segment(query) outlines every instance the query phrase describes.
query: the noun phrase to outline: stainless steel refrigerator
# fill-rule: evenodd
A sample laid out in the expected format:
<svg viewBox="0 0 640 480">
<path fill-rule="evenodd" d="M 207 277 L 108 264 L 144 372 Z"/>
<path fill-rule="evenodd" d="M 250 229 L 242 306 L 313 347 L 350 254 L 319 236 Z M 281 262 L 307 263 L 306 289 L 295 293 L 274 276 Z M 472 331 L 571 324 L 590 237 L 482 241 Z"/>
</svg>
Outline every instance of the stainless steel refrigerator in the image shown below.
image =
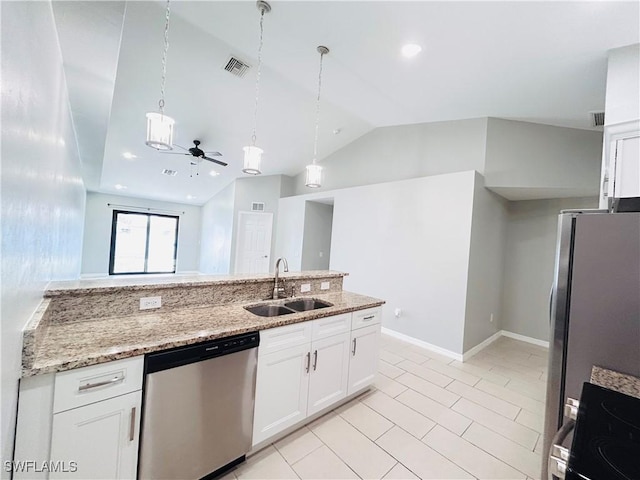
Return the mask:
<svg viewBox="0 0 640 480">
<path fill-rule="evenodd" d="M 563 443 L 566 448 L 570 446 L 572 421 L 565 413 L 565 405 L 580 398 L 583 382 L 588 382 L 593 365 L 640 377 L 640 213 L 612 213 L 585 210 L 564 212 L 559 215 L 556 269 L 550 307 L 551 325 L 549 363 L 543 450 L 543 479 L 551 478 L 546 466 L 553 440 Z M 570 406 L 566 411 L 568 416 L 572 410 Z"/>
</svg>

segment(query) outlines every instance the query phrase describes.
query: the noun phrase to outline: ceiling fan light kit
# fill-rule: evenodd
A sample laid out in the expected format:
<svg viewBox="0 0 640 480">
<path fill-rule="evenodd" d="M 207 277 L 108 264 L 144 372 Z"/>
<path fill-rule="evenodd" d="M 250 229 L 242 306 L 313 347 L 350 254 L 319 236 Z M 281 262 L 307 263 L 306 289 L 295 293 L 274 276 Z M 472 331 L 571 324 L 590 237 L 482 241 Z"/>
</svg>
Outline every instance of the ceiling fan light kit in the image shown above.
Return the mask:
<svg viewBox="0 0 640 480">
<path fill-rule="evenodd" d="M 265 13 L 270 12 L 271 6 L 265 0 L 259 0 L 255 3 L 260 12 L 260 36 L 258 52 L 258 63 L 256 77 L 255 93 L 254 112 L 254 122 L 251 140 L 251 145 L 243 147 L 244 155 L 243 172 L 252 175 L 257 175 L 261 174 L 261 161 L 263 150 L 256 146 L 256 139 L 257 117 L 259 98 L 259 89 L 261 72 L 263 39 L 263 21 Z"/>
<path fill-rule="evenodd" d="M 147 145 L 158 150 L 171 150 L 173 146 L 174 127 L 175 123 L 174 119 L 168 116 L 164 115 L 164 109 L 165 101 L 164 101 L 166 73 L 166 64 L 168 48 L 169 45 L 168 40 L 170 13 L 170 0 L 167 0 L 165 18 L 164 41 L 164 46 L 162 62 L 161 97 L 159 101 L 159 112 L 151 112 L 146 114 L 147 121 L 146 144 Z"/>
<path fill-rule="evenodd" d="M 316 118 L 315 127 L 314 150 L 312 163 L 306 166 L 306 176 L 305 185 L 310 188 L 319 188 L 322 184 L 322 167 L 316 164 L 318 140 L 320 109 L 320 99 L 322 80 L 322 76 L 323 56 L 329 53 L 329 49 L 325 46 L 318 46 L 317 51 L 320 55 L 320 63 L 318 79 L 318 91 L 316 101 Z"/>
</svg>

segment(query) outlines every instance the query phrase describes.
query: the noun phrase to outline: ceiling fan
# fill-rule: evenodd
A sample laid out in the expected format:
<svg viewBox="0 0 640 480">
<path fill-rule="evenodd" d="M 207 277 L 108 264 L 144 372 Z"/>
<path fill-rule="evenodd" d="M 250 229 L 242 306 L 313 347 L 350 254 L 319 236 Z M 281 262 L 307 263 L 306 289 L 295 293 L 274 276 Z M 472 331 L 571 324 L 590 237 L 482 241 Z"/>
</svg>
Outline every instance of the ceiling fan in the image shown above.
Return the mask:
<svg viewBox="0 0 640 480">
<path fill-rule="evenodd" d="M 174 145 L 179 148 L 185 151 L 185 153 L 179 152 L 160 152 L 166 154 L 171 154 L 188 155 L 213 162 L 222 166 L 227 166 L 228 164 L 220 160 L 212 158 L 207 155 L 216 156 L 222 156 L 221 152 L 206 152 L 199 148 L 199 145 L 202 143 L 198 140 L 193 140 L 194 146 L 188 149 L 179 145 L 175 144 Z"/>
</svg>

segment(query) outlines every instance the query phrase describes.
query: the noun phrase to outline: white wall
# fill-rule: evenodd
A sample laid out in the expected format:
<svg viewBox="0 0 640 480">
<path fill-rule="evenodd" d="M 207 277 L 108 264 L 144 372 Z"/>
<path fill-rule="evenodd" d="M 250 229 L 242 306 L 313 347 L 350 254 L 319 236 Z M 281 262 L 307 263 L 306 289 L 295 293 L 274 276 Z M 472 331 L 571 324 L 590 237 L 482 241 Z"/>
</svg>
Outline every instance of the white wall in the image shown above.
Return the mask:
<svg viewBox="0 0 640 480">
<path fill-rule="evenodd" d="M 330 269 L 349 272 L 344 281 L 344 289 L 384 299 L 388 302 L 383 311 L 383 326 L 457 353 L 462 353 L 475 171 L 433 176 L 284 198 L 280 202 L 277 251 L 288 258 L 290 264 L 299 269 L 304 225 L 305 201 L 333 197 L 334 205 Z M 393 312 L 397 306 L 404 311 L 399 319 L 394 319 Z"/>
<path fill-rule="evenodd" d="M 562 209 L 581 208 L 597 208 L 598 202 L 596 197 L 582 198 L 510 202 L 508 206 L 507 235 L 505 258 L 504 285 L 501 326 L 505 330 L 546 341 L 549 339 L 549 296 L 553 279 L 557 232 L 558 215 Z"/>
<path fill-rule="evenodd" d="M 199 267 L 200 238 L 201 234 L 201 207 L 190 205 L 165 202 L 122 196 L 88 192 L 84 236 L 84 244 L 82 256 L 82 274 L 89 276 L 99 275 L 104 276 L 108 275 L 113 210 L 128 210 L 130 206 L 132 211 L 148 211 L 152 213 L 159 213 L 179 216 L 179 227 L 176 272 L 191 272 L 198 271 Z M 112 208 L 107 204 L 119 205 Z"/>
<path fill-rule="evenodd" d="M 80 271 L 85 195 L 76 140 L 71 120 L 61 56 L 50 2 L 3 2 L 1 30 L 2 66 L 2 125 L 1 208 L 2 212 L 1 325 L 2 376 L 1 385 L 1 428 L 2 464 L 11 459 L 14 436 L 18 381 L 21 361 L 22 329 L 41 300 L 44 288 L 49 281 L 78 278 Z M 2 478 L 8 478 L 8 473 L 2 468 Z"/>
<path fill-rule="evenodd" d="M 574 197 L 597 195 L 599 191 L 599 186 L 602 146 L 602 132 L 575 129 L 493 118 L 489 118 L 487 128 L 486 156 L 484 177 L 486 186 L 508 199 L 517 200 L 540 198 Z"/>
<path fill-rule="evenodd" d="M 609 53 L 606 89 L 605 124 L 610 125 L 640 119 L 640 44 L 633 45 L 612 50 Z"/>
<path fill-rule="evenodd" d="M 503 285 L 504 253 L 506 241 L 507 209 L 508 202 L 484 187 L 484 178 L 476 173 L 475 177 L 471 235 L 464 335 L 464 351 L 469 350 L 500 330 Z M 493 322 L 490 321 L 493 314 Z"/>
<path fill-rule="evenodd" d="M 323 186 L 313 191 L 325 191 L 353 186 L 373 184 L 440 174 L 472 170 L 483 173 L 487 118 L 454 121 L 438 122 L 377 128 L 325 158 L 320 164 L 324 167 L 323 176 Z M 305 177 L 303 172 L 295 177 L 295 194 L 308 194 L 312 190 L 304 185 Z"/>
<path fill-rule="evenodd" d="M 231 265 L 231 241 L 234 224 L 234 210 L 235 188 L 236 183 L 232 182 L 212 198 L 202 207 L 200 264 L 199 269 L 201 273 L 212 274 L 229 274 Z"/>
<path fill-rule="evenodd" d="M 324 270 L 329 269 L 333 218 L 333 205 L 310 201 L 305 202 L 305 203 L 305 211 L 303 241 L 302 256 L 302 270 Z"/>
</svg>

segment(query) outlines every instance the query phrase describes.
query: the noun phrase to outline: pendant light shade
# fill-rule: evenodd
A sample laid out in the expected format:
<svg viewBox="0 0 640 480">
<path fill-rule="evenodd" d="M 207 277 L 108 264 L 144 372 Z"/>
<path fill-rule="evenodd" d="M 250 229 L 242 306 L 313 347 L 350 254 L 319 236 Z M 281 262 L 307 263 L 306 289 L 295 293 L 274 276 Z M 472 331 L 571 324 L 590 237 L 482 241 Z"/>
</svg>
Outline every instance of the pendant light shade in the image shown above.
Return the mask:
<svg viewBox="0 0 640 480">
<path fill-rule="evenodd" d="M 159 150 L 171 150 L 173 142 L 174 123 L 175 123 L 174 119 L 172 118 L 157 112 L 151 112 L 146 114 L 147 122 L 146 145 Z"/>
<path fill-rule="evenodd" d="M 312 188 L 319 188 L 322 184 L 322 166 L 315 164 L 311 164 L 306 166 L 306 177 L 305 186 Z"/>
<path fill-rule="evenodd" d="M 263 151 L 261 148 L 254 146 L 243 146 L 244 154 L 244 167 L 242 171 L 247 174 L 254 175 L 261 174 L 261 159 Z"/>
<path fill-rule="evenodd" d="M 162 72 L 160 98 L 158 104 L 159 108 L 159 112 L 150 112 L 146 114 L 147 122 L 146 139 L 145 144 L 158 150 L 173 150 L 174 123 L 174 119 L 164 114 L 165 99 L 166 63 L 169 43 L 168 40 L 170 13 L 170 0 L 167 0 L 165 16 L 164 43 L 164 47 L 162 59 Z"/>
<path fill-rule="evenodd" d="M 257 113 L 258 113 L 259 93 L 262 59 L 263 37 L 263 22 L 265 13 L 270 12 L 271 6 L 265 0 L 259 0 L 255 3 L 260 12 L 260 31 L 258 53 L 258 63 L 256 76 L 255 93 L 254 109 L 253 128 L 251 140 L 251 145 L 243 147 L 244 153 L 244 157 L 243 172 L 252 175 L 257 175 L 261 174 L 261 158 L 263 153 L 262 149 L 256 146 Z"/>
<path fill-rule="evenodd" d="M 329 49 L 325 46 L 318 46 L 317 51 L 320 55 L 320 63 L 318 79 L 318 90 L 316 102 L 316 121 L 315 126 L 314 149 L 312 163 L 306 166 L 306 178 L 305 185 L 310 188 L 319 188 L 322 184 L 322 167 L 316 164 L 317 155 L 318 139 L 320 112 L 320 98 L 322 82 L 322 76 L 323 56 L 329 52 Z"/>
</svg>

